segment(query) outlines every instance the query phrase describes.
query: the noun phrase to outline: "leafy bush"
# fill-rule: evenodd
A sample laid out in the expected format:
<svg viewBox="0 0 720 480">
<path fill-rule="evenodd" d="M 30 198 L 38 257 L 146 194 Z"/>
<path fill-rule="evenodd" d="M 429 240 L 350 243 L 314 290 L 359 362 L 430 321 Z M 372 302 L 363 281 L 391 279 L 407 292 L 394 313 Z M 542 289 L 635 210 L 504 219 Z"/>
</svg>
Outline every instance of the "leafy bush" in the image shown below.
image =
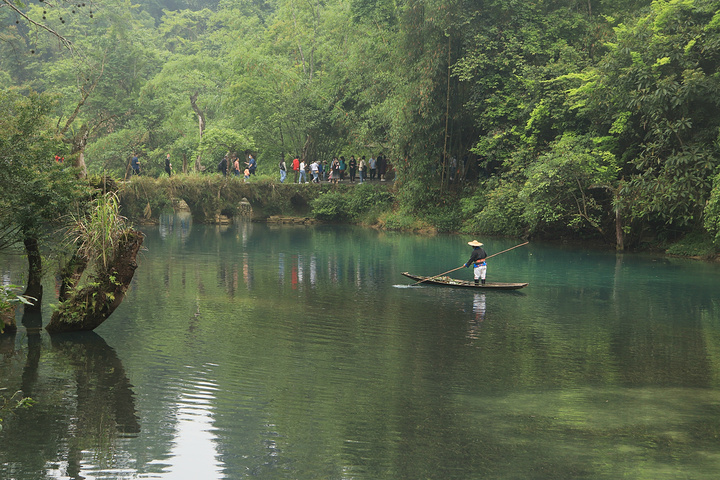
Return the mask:
<svg viewBox="0 0 720 480">
<path fill-rule="evenodd" d="M 687 235 L 677 242 L 669 246 L 667 253 L 671 255 L 708 258 L 715 256 L 718 252 L 711 238 L 701 233 L 693 233 Z"/>
<path fill-rule="evenodd" d="M 368 224 L 375 223 L 377 219 L 384 211 L 388 210 L 394 200 L 393 194 L 385 188 L 375 186 L 368 184 L 360 184 L 353 188 L 347 200 L 348 216 L 352 219 L 359 222 Z"/>
<path fill-rule="evenodd" d="M 389 230 L 410 231 L 414 231 L 419 229 L 416 221 L 413 216 L 399 211 L 395 211 L 381 217 L 381 221 L 384 227 Z"/>
<path fill-rule="evenodd" d="M 27 305 L 32 305 L 36 300 L 35 298 L 17 293 L 21 290 L 21 287 L 16 285 L 6 284 L 8 285 L 0 285 L 0 333 L 3 333 L 6 326 L 11 326 L 14 331 L 15 327 L 15 322 L 14 318 L 15 306 L 20 303 Z"/>
<path fill-rule="evenodd" d="M 506 183 L 498 186 L 487 193 L 487 205 L 476 215 L 465 223 L 463 231 L 467 233 L 481 233 L 493 235 L 508 235 L 519 236 L 524 233 L 525 226 L 519 222 L 525 207 L 518 198 L 520 186 L 513 183 Z"/>
<path fill-rule="evenodd" d="M 347 196 L 338 191 L 332 191 L 323 194 L 311 201 L 314 217 L 324 221 L 343 221 L 349 218 L 348 209 L 348 201 Z"/>
<path fill-rule="evenodd" d="M 704 210 L 704 228 L 712 235 L 714 244 L 720 248 L 720 174 L 715 176 L 713 183 L 713 188 Z"/>
</svg>

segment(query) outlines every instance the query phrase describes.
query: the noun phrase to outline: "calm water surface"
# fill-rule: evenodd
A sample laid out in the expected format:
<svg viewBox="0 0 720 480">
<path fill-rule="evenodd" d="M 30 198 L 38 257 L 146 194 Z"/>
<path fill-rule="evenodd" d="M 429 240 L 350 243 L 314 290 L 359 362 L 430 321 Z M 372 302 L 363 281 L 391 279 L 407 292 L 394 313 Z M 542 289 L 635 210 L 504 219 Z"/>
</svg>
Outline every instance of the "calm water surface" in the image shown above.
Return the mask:
<svg viewBox="0 0 720 480">
<path fill-rule="evenodd" d="M 51 337 L 33 328 L 49 319 L 49 309 L 39 316 L 18 312 L 19 333 L 0 340 L 0 383 L 6 396 L 20 389 L 38 402 L 31 408 L 6 417 L 0 435 L 0 478 L 9 479 L 449 479 L 615 479 L 619 478 L 716 479 L 720 474 L 720 267 L 716 264 L 531 244 L 489 260 L 489 280 L 531 283 L 519 292 L 470 291 L 412 284 L 399 273 L 436 274 L 461 265 L 471 254 L 465 237 L 422 237 L 346 227 L 274 227 L 250 223 L 221 228 L 196 225 L 168 216 L 160 227 L 148 227 L 144 251 L 128 299 L 95 334 Z M 4 281 L 21 282 L 24 266 L 19 258 L 0 261 Z M 482 238 L 490 255 L 522 242 Z M 464 268 L 453 275 L 469 279 L 473 272 Z M 49 304 L 54 285 L 47 284 L 45 301 Z"/>
</svg>

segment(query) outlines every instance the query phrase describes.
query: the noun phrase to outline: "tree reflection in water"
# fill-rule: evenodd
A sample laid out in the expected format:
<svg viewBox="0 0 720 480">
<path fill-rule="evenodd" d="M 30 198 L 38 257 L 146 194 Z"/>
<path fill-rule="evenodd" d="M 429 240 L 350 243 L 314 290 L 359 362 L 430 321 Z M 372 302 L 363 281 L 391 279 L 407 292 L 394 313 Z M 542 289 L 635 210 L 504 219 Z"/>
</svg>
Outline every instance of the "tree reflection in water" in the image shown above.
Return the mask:
<svg viewBox="0 0 720 480">
<path fill-rule="evenodd" d="M 8 390 L 21 390 L 24 396 L 33 398 L 35 403 L 30 409 L 19 411 L 5 419 L 4 446 L 0 455 L 0 477 L 9 478 L 4 474 L 28 472 L 83 478 L 80 473 L 88 460 L 100 469 L 114 464 L 118 438 L 137 435 L 141 429 L 135 409 L 135 395 L 119 358 L 114 350 L 95 332 L 85 332 L 50 336 L 49 344 L 41 334 L 42 316 L 37 310 L 28 309 L 23 315 L 22 324 L 27 332 L 27 348 L 9 343 L 16 338 L 3 338 L 3 357 Z M 28 437 L 33 437 L 33 451 L 20 447 L 29 444 Z"/>
</svg>

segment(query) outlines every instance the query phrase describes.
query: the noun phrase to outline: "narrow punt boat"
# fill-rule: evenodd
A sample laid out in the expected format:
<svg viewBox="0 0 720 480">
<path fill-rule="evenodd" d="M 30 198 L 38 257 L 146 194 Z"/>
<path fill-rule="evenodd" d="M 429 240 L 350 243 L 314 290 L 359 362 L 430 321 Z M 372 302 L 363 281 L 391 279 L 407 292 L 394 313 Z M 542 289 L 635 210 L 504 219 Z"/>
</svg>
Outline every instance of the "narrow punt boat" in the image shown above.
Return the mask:
<svg viewBox="0 0 720 480">
<path fill-rule="evenodd" d="M 418 282 L 422 282 L 422 284 L 434 285 L 438 285 L 479 289 L 489 289 L 516 290 L 526 287 L 529 283 L 512 283 L 486 282 L 483 286 L 482 284 L 476 285 L 473 281 L 469 281 L 451 278 L 446 276 L 430 277 L 413 275 L 406 272 L 402 272 L 403 275 Z"/>
</svg>

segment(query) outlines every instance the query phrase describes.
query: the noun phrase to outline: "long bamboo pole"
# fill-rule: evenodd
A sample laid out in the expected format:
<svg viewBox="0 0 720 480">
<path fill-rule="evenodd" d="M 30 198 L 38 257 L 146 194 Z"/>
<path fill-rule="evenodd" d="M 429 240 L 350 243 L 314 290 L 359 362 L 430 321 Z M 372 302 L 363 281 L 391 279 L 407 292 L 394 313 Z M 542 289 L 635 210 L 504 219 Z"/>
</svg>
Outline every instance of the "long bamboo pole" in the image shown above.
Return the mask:
<svg viewBox="0 0 720 480">
<path fill-rule="evenodd" d="M 522 246 L 529 244 L 529 242 L 524 242 L 526 243 L 520 244 L 515 246 L 500 252 L 494 254 L 487 257 L 485 258 L 490 258 L 501 254 Z"/>
<path fill-rule="evenodd" d="M 431 277 L 428 277 L 409 286 L 414 286 L 432 279 L 442 276 L 460 269 L 464 267 L 464 265 L 456 268 L 436 275 Z M 510 248 L 486 257 L 486 259 L 496 256 L 522 246 L 529 244 L 529 241 L 524 243 L 520 244 Z"/>
</svg>

